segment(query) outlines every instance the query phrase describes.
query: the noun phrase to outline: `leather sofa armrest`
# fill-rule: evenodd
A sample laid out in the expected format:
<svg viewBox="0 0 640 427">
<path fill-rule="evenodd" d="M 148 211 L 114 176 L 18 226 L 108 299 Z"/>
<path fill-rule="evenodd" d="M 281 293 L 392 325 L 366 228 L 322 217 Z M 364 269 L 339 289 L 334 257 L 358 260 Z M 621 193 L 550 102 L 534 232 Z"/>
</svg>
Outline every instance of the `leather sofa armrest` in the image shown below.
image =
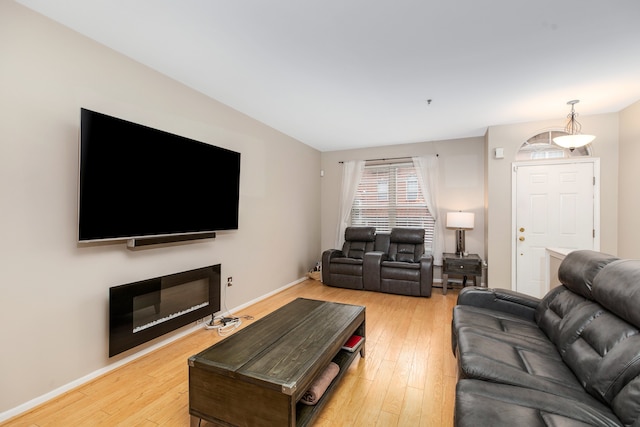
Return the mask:
<svg viewBox="0 0 640 427">
<path fill-rule="evenodd" d="M 368 252 L 364 255 L 363 266 L 363 285 L 365 290 L 376 291 L 380 292 L 381 286 L 381 262 L 389 258 L 385 252 L 377 251 L 371 251 L 373 252 Z"/>
<path fill-rule="evenodd" d="M 342 257 L 344 256 L 341 250 L 337 249 L 328 249 L 323 252 L 323 257 L 322 255 L 323 261 L 325 258 L 330 259 L 338 257 Z"/>
<path fill-rule="evenodd" d="M 433 278 L 433 256 L 430 254 L 424 254 L 420 259 L 420 290 L 421 296 L 430 297 L 432 292 Z"/>
<path fill-rule="evenodd" d="M 536 309 L 540 303 L 540 299 L 520 293 L 505 289 L 491 289 L 476 287 L 468 287 L 462 289 L 458 296 L 457 305 L 467 305 L 494 310 L 511 314 L 533 321 Z"/>
<path fill-rule="evenodd" d="M 322 282 L 326 284 L 330 284 L 330 275 L 329 273 L 330 269 L 329 264 L 330 266 L 331 259 L 344 256 L 343 255 L 342 251 L 338 249 L 328 249 L 323 252 L 322 257 L 322 271 L 321 269 Z"/>
</svg>

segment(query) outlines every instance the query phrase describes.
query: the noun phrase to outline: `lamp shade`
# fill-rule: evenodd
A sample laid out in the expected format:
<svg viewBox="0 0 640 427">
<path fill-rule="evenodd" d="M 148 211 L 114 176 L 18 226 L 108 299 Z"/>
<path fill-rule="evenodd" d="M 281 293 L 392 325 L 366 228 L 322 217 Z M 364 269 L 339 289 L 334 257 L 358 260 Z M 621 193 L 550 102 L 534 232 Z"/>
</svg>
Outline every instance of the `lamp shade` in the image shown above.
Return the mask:
<svg viewBox="0 0 640 427">
<path fill-rule="evenodd" d="M 591 135 L 581 134 L 575 134 L 571 135 L 560 136 L 552 139 L 558 145 L 564 148 L 569 148 L 569 149 L 581 147 L 588 144 L 594 140 L 595 136 Z"/>
<path fill-rule="evenodd" d="M 465 229 L 474 229 L 474 213 L 468 212 L 448 212 L 446 218 L 446 228 Z"/>
</svg>

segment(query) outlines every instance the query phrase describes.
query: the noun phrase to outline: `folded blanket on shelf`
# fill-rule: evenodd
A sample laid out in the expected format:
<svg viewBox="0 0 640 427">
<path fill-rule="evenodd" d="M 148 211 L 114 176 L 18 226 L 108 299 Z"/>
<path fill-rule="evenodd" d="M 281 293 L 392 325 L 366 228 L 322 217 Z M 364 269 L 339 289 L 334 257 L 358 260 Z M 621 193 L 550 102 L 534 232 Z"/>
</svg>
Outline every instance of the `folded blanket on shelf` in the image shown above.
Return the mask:
<svg viewBox="0 0 640 427">
<path fill-rule="evenodd" d="M 305 393 L 301 399 L 301 402 L 307 405 L 315 405 L 319 400 L 333 380 L 339 372 L 339 367 L 335 362 L 331 362 L 322 373 L 317 376 L 309 388 Z"/>
</svg>

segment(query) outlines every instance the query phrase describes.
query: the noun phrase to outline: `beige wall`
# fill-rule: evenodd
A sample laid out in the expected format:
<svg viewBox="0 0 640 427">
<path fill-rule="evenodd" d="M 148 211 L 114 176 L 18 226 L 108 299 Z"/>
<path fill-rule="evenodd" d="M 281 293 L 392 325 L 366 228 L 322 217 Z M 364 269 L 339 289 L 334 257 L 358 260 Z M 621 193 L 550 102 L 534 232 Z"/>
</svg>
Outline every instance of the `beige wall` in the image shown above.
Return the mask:
<svg viewBox="0 0 640 427">
<path fill-rule="evenodd" d="M 230 310 L 300 279 L 317 258 L 320 245 L 320 156 L 319 152 L 12 2 L 4 1 L 0 3 L 0 222 L 0 332 L 2 347 L 0 354 L 0 418 L 25 403 L 107 367 L 138 350 L 111 359 L 107 358 L 108 287 L 221 262 L 223 277 L 234 276 L 234 285 L 226 291 L 226 305 Z M 128 250 L 124 244 L 77 245 L 76 240 L 79 111 L 82 106 L 240 152 L 242 160 L 239 231 L 221 232 L 215 240 Z"/>
<path fill-rule="evenodd" d="M 640 178 L 640 100 L 622 111 L 620 115 L 620 160 L 618 174 L 620 192 L 618 218 L 618 256 L 625 258 L 631 258 L 640 259 Z"/>
<path fill-rule="evenodd" d="M 322 239 L 321 237 L 322 250 L 335 247 L 341 176 L 341 168 L 340 161 L 351 160 L 361 160 L 439 154 L 439 192 L 440 218 L 444 218 L 448 211 L 464 210 L 474 212 L 476 227 L 466 232 L 466 250 L 484 256 L 484 212 L 483 208 L 484 190 L 483 180 L 484 174 L 483 137 L 443 141 L 427 142 L 362 149 L 327 152 L 322 153 L 322 168 L 325 174 L 321 181 Z M 445 251 L 455 251 L 455 238 L 454 231 L 445 229 Z M 441 276 L 438 268 L 435 272 L 437 279 Z"/>
<path fill-rule="evenodd" d="M 486 138 L 486 155 L 487 173 L 486 181 L 487 237 L 488 283 L 490 287 L 512 288 L 511 252 L 512 248 L 511 236 L 512 231 L 511 224 L 512 206 L 511 191 L 512 166 L 516 154 L 522 144 L 531 137 L 539 133 L 550 130 L 562 130 L 565 119 L 560 117 L 556 120 L 489 127 Z M 584 130 L 597 136 L 593 144 L 592 156 L 600 158 L 601 180 L 600 190 L 601 194 L 601 232 L 600 247 L 602 251 L 613 254 L 617 252 L 618 229 L 617 225 L 618 209 L 618 180 L 617 176 L 618 158 L 618 114 L 604 114 L 595 116 L 581 116 L 580 121 Z M 504 159 L 495 159 L 493 153 L 498 146 L 504 149 Z"/>
<path fill-rule="evenodd" d="M 542 122 L 490 127 L 485 137 L 321 153 L 11 2 L 0 2 L 0 297 L 0 379 L 11 387 L 0 387 L 0 418 L 24 403 L 104 369 L 124 359 L 107 359 L 107 317 L 108 287 L 220 262 L 223 276 L 234 276 L 234 286 L 226 294 L 227 308 L 240 306 L 296 280 L 320 257 L 321 251 L 334 246 L 341 160 L 440 154 L 440 216 L 450 210 L 469 209 L 476 213 L 476 229 L 467 233 L 467 249 L 489 259 L 489 285 L 510 288 L 511 163 L 520 144 L 531 136 L 549 128 L 561 128 L 565 118 Z M 220 233 L 214 241 L 162 246 L 129 252 L 123 244 L 77 245 L 76 240 L 77 144 L 80 106 L 90 108 L 243 153 L 239 231 Z M 601 158 L 602 250 L 627 257 L 640 257 L 637 197 L 640 120 L 640 101 L 619 114 L 580 117 L 584 128 L 597 135 L 593 154 Z M 454 250 L 454 231 L 446 230 L 445 250 Z M 495 147 L 505 148 L 505 160 L 491 158 Z M 286 262 L 274 261 L 273 252 Z M 618 177 L 618 138 L 620 153 Z"/>
</svg>

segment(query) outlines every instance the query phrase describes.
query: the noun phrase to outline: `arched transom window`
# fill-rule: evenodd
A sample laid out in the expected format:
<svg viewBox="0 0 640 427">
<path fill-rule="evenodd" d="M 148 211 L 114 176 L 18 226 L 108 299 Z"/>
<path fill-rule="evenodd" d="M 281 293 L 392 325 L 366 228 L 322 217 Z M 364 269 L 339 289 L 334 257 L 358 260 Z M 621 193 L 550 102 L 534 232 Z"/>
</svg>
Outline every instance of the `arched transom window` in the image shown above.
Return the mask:
<svg viewBox="0 0 640 427">
<path fill-rule="evenodd" d="M 516 160 L 520 161 L 533 160 L 538 160 L 559 159 L 577 157 L 586 157 L 591 156 L 591 149 L 590 145 L 576 148 L 572 150 L 565 148 L 559 146 L 553 142 L 553 138 L 559 136 L 568 134 L 562 131 L 547 131 L 538 134 L 528 139 L 520 148 L 516 155 Z"/>
</svg>

